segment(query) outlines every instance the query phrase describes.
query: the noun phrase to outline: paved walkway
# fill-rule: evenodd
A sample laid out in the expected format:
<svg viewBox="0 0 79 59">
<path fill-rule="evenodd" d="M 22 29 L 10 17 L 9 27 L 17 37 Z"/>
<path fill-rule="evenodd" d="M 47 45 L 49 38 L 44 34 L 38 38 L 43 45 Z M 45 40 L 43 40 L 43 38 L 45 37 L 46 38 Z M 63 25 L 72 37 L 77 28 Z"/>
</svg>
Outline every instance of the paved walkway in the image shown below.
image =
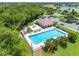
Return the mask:
<svg viewBox="0 0 79 59">
<path fill-rule="evenodd" d="M 33 51 L 33 56 L 42 56 L 42 54 L 43 50 L 41 49 L 38 50 L 34 52 Z"/>
</svg>

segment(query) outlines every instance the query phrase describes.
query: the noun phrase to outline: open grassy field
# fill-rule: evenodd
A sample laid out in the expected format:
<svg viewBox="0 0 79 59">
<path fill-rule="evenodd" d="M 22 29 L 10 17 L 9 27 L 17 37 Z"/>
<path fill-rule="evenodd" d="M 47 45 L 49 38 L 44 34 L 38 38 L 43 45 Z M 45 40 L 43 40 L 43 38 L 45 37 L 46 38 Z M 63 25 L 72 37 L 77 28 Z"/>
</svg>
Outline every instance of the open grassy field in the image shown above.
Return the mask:
<svg viewBox="0 0 79 59">
<path fill-rule="evenodd" d="M 76 33 L 77 36 L 77 38 L 76 43 L 69 43 L 68 41 L 67 47 L 68 48 L 64 49 L 59 46 L 57 51 L 54 53 L 43 52 L 43 55 L 48 56 L 79 56 L 79 33 L 77 33 L 76 32 L 69 29 L 63 27 L 63 30 L 70 32 Z"/>
</svg>

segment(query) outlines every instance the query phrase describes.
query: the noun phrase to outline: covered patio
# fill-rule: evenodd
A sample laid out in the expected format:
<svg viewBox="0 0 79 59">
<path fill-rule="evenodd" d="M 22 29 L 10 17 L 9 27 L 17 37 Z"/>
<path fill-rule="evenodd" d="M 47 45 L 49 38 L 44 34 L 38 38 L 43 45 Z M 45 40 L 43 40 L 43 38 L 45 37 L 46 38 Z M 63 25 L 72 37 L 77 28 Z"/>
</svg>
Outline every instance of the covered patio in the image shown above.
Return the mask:
<svg viewBox="0 0 79 59">
<path fill-rule="evenodd" d="M 29 27 L 32 32 L 37 32 L 41 31 L 42 28 L 39 26 L 35 24 L 34 24 L 30 26 Z"/>
</svg>

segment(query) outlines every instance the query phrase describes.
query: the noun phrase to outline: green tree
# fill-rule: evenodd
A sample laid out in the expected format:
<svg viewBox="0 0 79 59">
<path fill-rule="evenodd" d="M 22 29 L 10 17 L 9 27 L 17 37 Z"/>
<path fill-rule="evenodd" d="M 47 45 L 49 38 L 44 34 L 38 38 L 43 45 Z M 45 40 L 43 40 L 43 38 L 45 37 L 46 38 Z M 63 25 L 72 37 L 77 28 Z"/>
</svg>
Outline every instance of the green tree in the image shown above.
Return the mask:
<svg viewBox="0 0 79 59">
<path fill-rule="evenodd" d="M 45 50 L 43 51 L 50 52 L 54 53 L 57 49 L 58 44 L 56 40 L 52 39 L 50 39 L 45 42 L 45 47 L 43 49 Z"/>
<path fill-rule="evenodd" d="M 23 50 L 27 48 L 23 47 L 25 44 L 23 46 L 23 40 L 21 39 L 16 31 L 12 31 L 8 28 L 4 27 L 0 27 L 0 43 L 1 41 L 0 46 L 0 54 L 1 56 L 8 55 L 13 55 L 17 56 L 22 55 Z M 25 52 L 26 52 L 26 51 L 25 50 Z"/>
<path fill-rule="evenodd" d="M 58 22 L 54 22 L 53 24 L 53 26 L 58 27 L 59 27 L 60 23 L 59 25 Z"/>
<path fill-rule="evenodd" d="M 42 15 L 44 10 L 43 8 L 39 7 L 37 7 L 39 6 L 35 4 L 31 4 L 19 3 L 14 3 L 10 4 L 4 4 L 0 5 L 0 6 L 4 6 L 0 8 L 2 9 L 0 9 L 1 11 L 0 16 L 0 20 L 4 22 L 6 27 L 13 29 L 18 29 L 19 30 L 23 28 L 23 26 L 25 26 L 30 22 L 31 22 L 36 19 L 37 19 L 37 17 Z M 5 11 L 4 12 L 4 10 L 5 10 Z"/>
<path fill-rule="evenodd" d="M 64 48 L 68 47 L 67 46 L 67 41 L 68 41 L 67 37 L 63 36 L 59 37 L 58 36 L 58 41 L 60 46 Z"/>
<path fill-rule="evenodd" d="M 74 43 L 76 42 L 77 36 L 77 35 L 73 33 L 69 33 L 68 36 L 68 38 L 69 42 Z"/>
</svg>

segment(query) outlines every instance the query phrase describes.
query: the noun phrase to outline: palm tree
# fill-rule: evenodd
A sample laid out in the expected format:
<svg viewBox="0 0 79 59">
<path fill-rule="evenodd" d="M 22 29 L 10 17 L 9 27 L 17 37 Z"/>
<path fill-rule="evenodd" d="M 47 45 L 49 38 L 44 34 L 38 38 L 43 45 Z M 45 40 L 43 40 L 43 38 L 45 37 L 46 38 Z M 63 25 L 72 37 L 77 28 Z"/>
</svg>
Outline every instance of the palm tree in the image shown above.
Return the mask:
<svg viewBox="0 0 79 59">
<path fill-rule="evenodd" d="M 68 38 L 69 42 L 74 43 L 76 42 L 77 37 L 76 33 L 69 33 Z"/>
<path fill-rule="evenodd" d="M 68 47 L 67 46 L 67 41 L 68 41 L 67 37 L 63 36 L 59 37 L 58 36 L 58 41 L 60 46 L 64 48 Z"/>
<path fill-rule="evenodd" d="M 52 39 L 50 39 L 45 42 L 45 46 L 44 49 L 43 47 L 44 51 L 49 52 L 55 53 L 53 52 L 57 50 L 57 48 L 58 44 L 56 40 Z"/>
</svg>

